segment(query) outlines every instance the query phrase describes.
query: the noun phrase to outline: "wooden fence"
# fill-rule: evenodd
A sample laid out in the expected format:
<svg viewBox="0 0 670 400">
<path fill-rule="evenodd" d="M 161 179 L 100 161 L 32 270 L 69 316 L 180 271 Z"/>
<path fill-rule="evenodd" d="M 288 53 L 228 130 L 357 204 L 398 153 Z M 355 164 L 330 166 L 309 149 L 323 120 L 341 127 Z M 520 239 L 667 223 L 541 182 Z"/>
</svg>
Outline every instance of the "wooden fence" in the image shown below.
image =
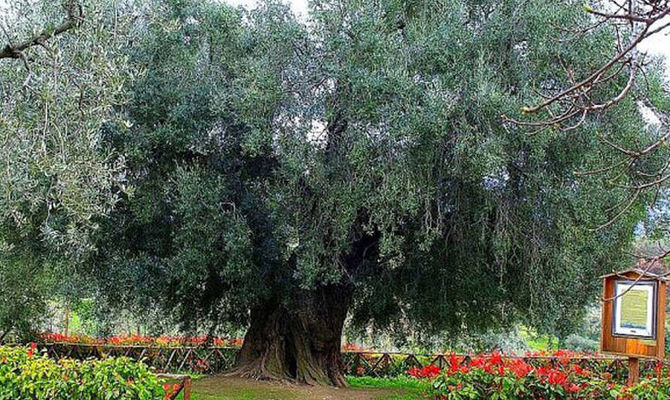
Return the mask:
<svg viewBox="0 0 670 400">
<path fill-rule="evenodd" d="M 432 364 L 442 368 L 450 368 L 450 354 L 416 354 L 396 352 L 344 352 L 342 354 L 346 367 L 347 374 L 353 375 L 379 377 L 394 376 L 405 373 L 410 367 L 421 367 Z M 595 371 L 610 373 L 614 379 L 626 379 L 628 375 L 628 358 L 612 356 L 573 356 L 569 357 L 557 356 L 520 356 L 503 354 L 501 358 L 505 360 L 521 359 L 535 367 L 540 367 L 544 365 L 559 366 L 566 362 L 572 363 Z M 655 374 L 657 363 L 654 359 L 640 360 L 640 374 Z M 473 356 L 468 354 L 455 354 L 461 366 L 466 366 L 473 360 Z"/>
<path fill-rule="evenodd" d="M 127 357 L 137 360 L 142 360 L 148 365 L 162 372 L 218 373 L 227 370 L 234 364 L 238 349 L 230 347 L 173 347 L 135 346 L 61 343 L 38 343 L 38 348 L 45 349 L 50 357 L 57 359 L 65 357 L 78 359 L 111 357 Z"/>
<path fill-rule="evenodd" d="M 57 359 L 68 357 L 79 359 L 98 358 L 109 356 L 124 356 L 143 361 L 160 372 L 213 374 L 224 372 L 233 366 L 239 349 L 232 347 L 175 347 L 127 346 L 87 344 L 53 343 L 38 344 L 39 349 L 45 349 L 50 356 Z M 441 368 L 449 366 L 449 354 L 415 354 L 395 352 L 365 352 L 343 352 L 342 356 L 347 375 L 381 377 L 402 375 L 410 368 L 433 364 Z M 502 359 L 522 359 L 533 366 L 550 365 L 559 365 L 567 360 L 583 367 L 609 373 L 616 379 L 626 379 L 628 372 L 628 359 L 610 356 L 583 356 L 570 358 L 554 356 L 519 356 L 503 355 Z M 656 360 L 641 361 L 641 375 L 655 371 Z M 471 355 L 457 355 L 460 363 L 466 365 L 472 361 Z"/>
</svg>

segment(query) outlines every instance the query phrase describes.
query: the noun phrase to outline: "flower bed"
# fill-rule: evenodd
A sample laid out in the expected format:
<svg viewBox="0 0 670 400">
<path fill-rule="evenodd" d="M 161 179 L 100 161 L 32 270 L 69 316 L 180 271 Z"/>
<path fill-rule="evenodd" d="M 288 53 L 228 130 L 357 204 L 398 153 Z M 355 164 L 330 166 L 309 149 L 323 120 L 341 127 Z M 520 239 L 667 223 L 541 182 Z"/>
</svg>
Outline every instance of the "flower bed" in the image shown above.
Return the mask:
<svg viewBox="0 0 670 400">
<path fill-rule="evenodd" d="M 46 333 L 41 335 L 40 339 L 46 343 L 88 344 L 123 346 L 171 347 L 195 347 L 208 345 L 215 347 L 242 347 L 243 339 L 232 339 L 217 337 L 212 338 L 208 341 L 208 336 L 159 336 L 137 335 L 117 335 L 104 338 L 96 338 L 88 336 L 78 335 L 65 335 L 57 333 Z"/>
<path fill-rule="evenodd" d="M 449 364 L 444 370 L 432 365 L 408 370 L 407 374 L 415 378 L 432 380 L 435 398 L 444 400 L 475 399 L 612 399 L 620 400 L 629 399 L 670 399 L 670 376 L 662 363 L 657 363 L 655 371 L 645 374 L 639 382 L 631 386 L 616 380 L 597 363 L 590 367 L 584 367 L 575 361 L 574 355 L 567 353 L 555 355 L 552 359 L 534 359 L 532 364 L 525 358 L 504 358 L 498 353 L 476 356 L 466 363 L 461 356 L 452 355 L 449 359 Z"/>
<path fill-rule="evenodd" d="M 33 344 L 26 347 L 0 347 L 0 400 L 17 400 L 21 399 L 42 400 L 86 400 L 111 399 L 155 400 L 169 397 L 162 387 L 163 383 L 154 375 L 146 365 L 124 358 L 107 358 L 100 360 L 91 360 L 81 361 L 66 359 L 55 361 L 43 354 L 38 354 L 37 346 Z"/>
</svg>

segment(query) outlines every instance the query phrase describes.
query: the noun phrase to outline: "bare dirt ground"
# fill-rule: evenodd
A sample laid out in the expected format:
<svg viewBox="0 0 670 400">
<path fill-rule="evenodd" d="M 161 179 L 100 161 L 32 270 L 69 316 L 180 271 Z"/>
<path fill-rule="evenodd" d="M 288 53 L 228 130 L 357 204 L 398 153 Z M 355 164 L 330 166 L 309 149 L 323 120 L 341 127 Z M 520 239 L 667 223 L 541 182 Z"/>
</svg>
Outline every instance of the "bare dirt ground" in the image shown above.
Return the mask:
<svg viewBox="0 0 670 400">
<path fill-rule="evenodd" d="M 193 381 L 193 400 L 379 400 L 406 399 L 403 389 L 371 389 L 314 387 L 275 382 L 257 381 L 219 376 L 212 376 Z"/>
</svg>

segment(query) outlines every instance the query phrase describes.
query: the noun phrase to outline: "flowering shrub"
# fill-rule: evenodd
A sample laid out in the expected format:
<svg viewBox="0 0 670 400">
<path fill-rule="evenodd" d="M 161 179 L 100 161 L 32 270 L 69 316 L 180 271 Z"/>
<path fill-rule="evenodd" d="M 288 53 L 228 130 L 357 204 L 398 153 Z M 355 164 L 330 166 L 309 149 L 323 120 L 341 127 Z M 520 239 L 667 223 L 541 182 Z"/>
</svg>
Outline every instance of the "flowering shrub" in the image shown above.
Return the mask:
<svg viewBox="0 0 670 400">
<path fill-rule="evenodd" d="M 89 336 L 77 335 L 65 335 L 57 333 L 46 333 L 40 336 L 42 341 L 47 342 L 74 344 L 93 344 L 104 345 L 127 346 L 145 346 L 168 347 L 191 347 L 204 346 L 208 344 L 207 336 L 197 336 L 193 337 L 177 336 L 164 336 L 130 335 L 118 335 L 105 338 L 94 338 Z M 217 337 L 211 339 L 211 344 L 216 347 L 241 347 L 243 343 L 243 339 L 230 339 Z"/>
<path fill-rule="evenodd" d="M 33 344 L 27 347 L 0 347 L 0 400 L 92 400 L 105 399 L 152 400 L 164 398 L 166 394 L 157 378 L 145 365 L 126 358 L 108 358 L 101 360 L 78 361 L 69 359 L 52 360 L 45 354 L 39 355 L 36 346 Z"/>
<path fill-rule="evenodd" d="M 434 378 L 438 376 L 441 372 L 440 368 L 432 364 L 431 364 L 422 368 L 414 367 L 408 370 L 407 373 L 409 375 L 416 378 Z"/>
<path fill-rule="evenodd" d="M 570 353 L 554 354 L 556 363 L 545 362 L 538 366 L 531 365 L 521 358 L 503 358 L 498 352 L 473 358 L 469 363 L 463 363 L 463 358 L 455 355 L 450 356 L 448 367 L 443 371 L 436 367 L 413 368 L 407 371 L 408 375 L 418 378 L 433 378 L 433 386 L 435 397 L 442 400 L 477 399 L 605 399 L 621 400 L 670 399 L 670 376 L 659 362 L 654 374 L 650 374 L 634 385 L 628 386 L 621 382 L 613 381 L 611 375 L 597 369 L 587 369 L 574 362 Z"/>
</svg>

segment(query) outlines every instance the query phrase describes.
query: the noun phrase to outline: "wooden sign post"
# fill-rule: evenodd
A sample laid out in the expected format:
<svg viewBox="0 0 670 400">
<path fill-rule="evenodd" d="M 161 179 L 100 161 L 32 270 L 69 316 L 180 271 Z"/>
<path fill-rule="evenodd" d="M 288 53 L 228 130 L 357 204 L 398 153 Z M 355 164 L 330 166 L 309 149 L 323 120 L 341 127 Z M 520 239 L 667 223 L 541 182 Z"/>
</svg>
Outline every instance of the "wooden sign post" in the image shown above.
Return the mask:
<svg viewBox="0 0 670 400">
<path fill-rule="evenodd" d="M 637 381 L 639 377 L 639 358 L 649 358 L 661 360 L 665 357 L 664 341 L 666 290 L 666 278 L 637 269 L 631 269 L 603 276 L 603 292 L 601 352 L 629 357 L 629 384 Z"/>
</svg>

